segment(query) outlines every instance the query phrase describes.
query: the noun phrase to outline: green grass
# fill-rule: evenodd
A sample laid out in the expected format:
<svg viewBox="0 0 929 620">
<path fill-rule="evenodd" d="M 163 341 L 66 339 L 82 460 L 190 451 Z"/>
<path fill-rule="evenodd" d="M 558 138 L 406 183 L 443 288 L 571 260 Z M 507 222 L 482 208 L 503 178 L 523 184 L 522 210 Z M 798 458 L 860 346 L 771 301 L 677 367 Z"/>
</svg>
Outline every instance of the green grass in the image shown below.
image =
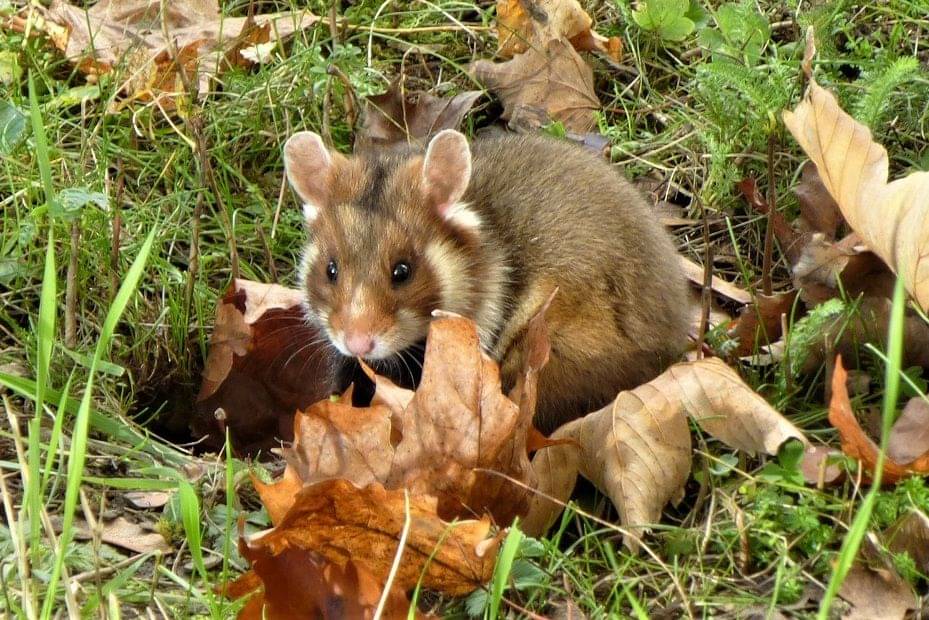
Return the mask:
<svg viewBox="0 0 929 620">
<path fill-rule="evenodd" d="M 345 85 L 325 71 L 331 62 L 341 68 L 357 98 L 380 91 L 405 66 L 410 87 L 454 91 L 474 86 L 463 71 L 473 54 L 489 58 L 496 43 L 488 32 L 412 32 L 424 26 L 492 23 L 492 4 L 445 0 L 427 3 L 359 1 L 342 6 L 351 23 L 397 29 L 389 34 L 348 28 L 334 47 L 325 25 L 305 31 L 284 47 L 285 57 L 254 70 L 226 74 L 221 87 L 169 123 L 149 104 L 104 114 L 116 95 L 117 81 L 105 78 L 92 87 L 43 42 L 0 30 L 0 66 L 12 55 L 21 71 L 0 87 L 0 118 L 14 109 L 23 130 L 0 138 L 0 383 L 5 389 L 0 441 L 0 488 L 7 520 L 0 528 L 0 612 L 16 618 L 44 618 L 69 609 L 93 617 L 133 616 L 143 609 L 173 617 L 230 617 L 238 607 L 213 592 L 247 567 L 234 546 L 240 517 L 247 532 L 269 526 L 241 462 L 225 454 L 196 456 L 184 447 L 215 305 L 237 268 L 241 277 L 290 284 L 303 233 L 298 208 L 282 185 L 281 144 L 294 129 L 328 130 L 336 145 L 349 149 Z M 803 157 L 777 120 L 780 107 L 794 105 L 801 94 L 799 33 L 809 24 L 817 27 L 817 79 L 875 131 L 890 152 L 893 175 L 929 168 L 927 54 L 915 41 L 929 25 L 920 3 L 892 0 L 872 6 L 840 2 L 815 7 L 758 1 L 771 33 L 763 43 L 696 53 L 698 33 L 719 21 L 719 2 L 684 43 L 664 42 L 636 26 L 630 2 L 584 3 L 603 33 L 622 36 L 627 51 L 619 69 L 592 58 L 603 111 L 598 128 L 611 139 L 613 157 L 630 177 L 660 181 L 665 196 L 695 222 L 674 229 L 681 252 L 702 264 L 710 244 L 715 273 L 754 291 L 760 284 L 766 221 L 746 208 L 733 184 L 749 174 L 767 188 L 769 139 L 776 145 L 772 166 L 779 209 L 792 219 L 799 209 L 791 189 Z M 836 592 L 862 534 L 885 527 L 913 506 L 929 511 L 929 492 L 921 479 L 891 489 L 862 491 L 852 482 L 824 490 L 798 485 L 789 459 L 747 458 L 695 430 L 696 462 L 682 504 L 666 509 L 663 522 L 646 541 L 651 554 L 625 550 L 612 507 L 597 493 L 583 493 L 544 540 L 511 536 L 489 589 L 455 602 L 417 593 L 420 603 L 453 615 L 550 614 L 567 600 L 591 615 L 701 617 L 780 610 L 789 615 L 814 617 L 823 591 Z M 776 366 L 741 370 L 755 388 L 817 440 L 837 442 L 825 419 L 824 367 L 807 374 Z M 176 554 L 138 554 L 74 537 L 74 524 L 87 510 L 111 510 L 151 524 L 172 543 Z M 926 373 L 901 372 L 893 327 L 889 349 L 860 347 L 855 363 L 870 372 L 873 389 L 855 402 L 894 415 L 898 390 L 925 390 Z M 145 511 L 129 508 L 125 493 L 168 489 L 172 498 L 163 509 Z M 496 119 L 500 107 L 486 97 L 468 120 L 468 130 L 477 131 Z M 775 250 L 774 289 L 788 286 L 788 264 Z M 196 147 L 198 122 L 213 178 L 204 171 Z M 838 312 L 847 323 L 856 317 L 856 300 L 846 300 Z M 797 340 L 822 316 L 795 320 Z M 246 15 L 248 2 L 223 3 L 228 14 Z M 900 569 L 924 594 L 927 577 Z M 65 583 L 80 575 L 78 593 L 66 596 Z M 290 8 L 284 1 L 261 3 L 261 10 Z M 704 212 L 713 220 L 705 238 L 700 218 Z M 312 1 L 309 8 L 323 15 L 329 6 Z M 105 209 L 87 197 L 106 196 Z"/>
</svg>

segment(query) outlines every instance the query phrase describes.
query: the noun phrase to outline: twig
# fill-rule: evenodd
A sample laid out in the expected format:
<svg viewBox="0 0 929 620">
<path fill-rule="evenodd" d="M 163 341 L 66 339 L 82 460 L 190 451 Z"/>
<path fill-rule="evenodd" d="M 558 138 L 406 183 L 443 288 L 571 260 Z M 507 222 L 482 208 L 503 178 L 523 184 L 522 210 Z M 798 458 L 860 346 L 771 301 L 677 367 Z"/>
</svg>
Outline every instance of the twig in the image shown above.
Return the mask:
<svg viewBox="0 0 929 620">
<path fill-rule="evenodd" d="M 764 251 L 762 269 L 762 289 L 764 294 L 770 296 L 773 292 L 771 273 L 772 269 L 774 236 L 774 221 L 776 209 L 776 193 L 774 173 L 774 156 L 777 143 L 776 128 L 769 134 L 767 154 L 768 192 L 767 198 L 768 210 L 764 244 Z"/>
<path fill-rule="evenodd" d="M 701 290 L 701 312 L 697 344 L 696 348 L 698 359 L 702 359 L 705 337 L 709 324 L 712 296 L 713 258 L 713 247 L 710 240 L 709 220 L 703 202 L 700 203 L 704 247 L 705 251 L 703 280 Z"/>
<path fill-rule="evenodd" d="M 343 99 L 343 105 L 345 109 L 346 121 L 350 128 L 354 131 L 355 123 L 357 119 L 357 99 L 351 82 L 345 73 L 334 63 L 330 63 L 327 68 L 327 73 L 336 77 L 342 82 L 345 92 Z"/>
<path fill-rule="evenodd" d="M 257 225 L 256 230 L 259 239 L 262 244 L 267 260 L 272 283 L 278 283 L 278 276 L 272 252 L 270 246 L 264 233 L 261 225 Z"/>
<path fill-rule="evenodd" d="M 76 311 L 77 300 L 76 296 L 79 244 L 80 246 L 80 220 L 76 219 L 71 225 L 69 263 L 66 276 L 65 313 L 65 333 L 64 338 L 65 346 L 72 349 L 76 347 L 76 332 L 77 328 Z"/>
</svg>

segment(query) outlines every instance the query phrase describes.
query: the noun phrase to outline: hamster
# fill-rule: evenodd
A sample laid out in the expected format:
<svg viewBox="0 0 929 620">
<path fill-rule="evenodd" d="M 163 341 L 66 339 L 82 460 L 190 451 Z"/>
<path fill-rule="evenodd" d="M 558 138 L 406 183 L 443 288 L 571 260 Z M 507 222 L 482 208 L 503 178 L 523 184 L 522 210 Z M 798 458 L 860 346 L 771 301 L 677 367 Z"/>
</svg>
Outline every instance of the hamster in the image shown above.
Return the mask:
<svg viewBox="0 0 929 620">
<path fill-rule="evenodd" d="M 395 381 L 408 385 L 418 381 L 425 338 L 433 310 L 441 309 L 474 319 L 483 349 L 500 364 L 504 390 L 513 386 L 521 367 L 527 323 L 557 286 L 557 292 L 546 317 L 551 343 L 550 360 L 540 374 L 536 426 L 544 432 L 608 404 L 621 391 L 650 380 L 679 359 L 687 344 L 689 307 L 686 284 L 674 245 L 637 190 L 603 159 L 575 145 L 544 136 L 522 135 L 477 139 L 470 146 L 463 134 L 448 129 L 435 135 L 424 151 L 406 146 L 350 157 L 328 149 L 316 133 L 298 132 L 284 144 L 285 174 L 302 203 L 308 234 L 299 272 L 300 286 L 305 291 L 307 315 L 339 353 L 343 370 L 360 357 Z"/>
</svg>

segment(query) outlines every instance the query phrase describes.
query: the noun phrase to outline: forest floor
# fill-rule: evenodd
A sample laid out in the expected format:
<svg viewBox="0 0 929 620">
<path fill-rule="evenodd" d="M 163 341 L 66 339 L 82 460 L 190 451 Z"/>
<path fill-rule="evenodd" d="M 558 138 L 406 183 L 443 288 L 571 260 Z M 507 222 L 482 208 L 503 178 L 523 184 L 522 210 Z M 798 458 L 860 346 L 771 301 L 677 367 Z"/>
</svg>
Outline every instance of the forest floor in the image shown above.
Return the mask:
<svg viewBox="0 0 929 620">
<path fill-rule="evenodd" d="M 345 153 L 352 147 L 364 98 L 381 93 L 402 73 L 407 89 L 444 95 L 481 88 L 466 72 L 469 62 L 495 57 L 495 3 L 454 0 L 339 3 L 342 29 L 320 22 L 289 37 L 261 65 L 227 70 L 198 101 L 178 100 L 180 114 L 144 100 L 130 101 L 112 76 L 89 82 L 42 34 L 31 36 L 10 25 L 23 4 L 0 2 L 0 185 L 0 381 L 5 387 L 0 435 L 0 467 L 6 524 L 0 524 L 0 616 L 31 618 L 44 602 L 49 613 L 71 607 L 93 617 L 231 617 L 239 607 L 214 591 L 249 567 L 236 549 L 240 522 L 250 532 L 270 526 L 248 476 L 280 474 L 280 463 L 257 464 L 197 450 L 189 430 L 217 304 L 234 277 L 292 285 L 304 233 L 299 209 L 283 180 L 282 143 L 297 129 L 317 130 Z M 801 210 L 794 190 L 805 158 L 779 116 L 801 101 L 805 29 L 816 28 L 815 77 L 888 148 L 892 178 L 929 167 L 928 9 L 924 2 L 899 0 L 871 3 L 649 1 L 679 20 L 663 29 L 636 19 L 631 1 L 582 2 L 599 33 L 622 40 L 621 57 L 587 54 L 599 105 L 591 132 L 603 136 L 613 162 L 651 196 L 685 257 L 750 296 L 794 289 L 790 262 L 777 242 L 765 253 L 767 218 L 747 204 L 736 184 L 751 177 L 788 222 Z M 669 508 L 646 540 L 652 555 L 624 548 L 611 503 L 593 491 L 583 493 L 546 537 L 523 543 L 501 609 L 515 618 L 531 614 L 560 617 L 813 617 L 868 486 L 852 474 L 839 485 L 803 484 L 795 460 L 738 453 L 694 427 L 694 472 L 678 505 Z M 817 442 L 838 446 L 838 435 L 827 420 L 829 360 L 796 371 L 785 359 L 762 365 L 748 360 L 761 342 L 740 357 L 724 325 L 704 334 L 704 349 L 725 358 L 754 390 Z M 878 492 L 867 528 L 880 533 L 914 510 L 929 512 L 929 487 L 915 476 Z M 855 348 L 856 409 L 880 412 L 885 382 L 884 341 Z M 925 569 L 918 558 L 881 549 L 894 575 L 915 593 L 912 617 L 929 615 Z M 420 597 L 420 609 L 454 617 L 487 615 L 488 597 L 484 592 L 464 598 Z M 469 136 L 505 123 L 499 98 L 484 92 L 463 122 Z M 281 1 L 233 1 L 221 6 L 227 17 L 305 8 L 325 17 L 332 7 L 315 0 L 300 8 Z M 856 313 L 856 303 L 847 298 L 807 308 L 806 334 L 824 320 Z M 74 506 L 73 538 L 60 564 L 58 542 L 66 507 Z M 909 395 L 925 392 L 929 373 L 913 366 L 902 390 Z M 714 311 L 735 318 L 742 303 L 714 293 Z M 558 135 L 574 132 L 555 122 L 542 130 Z"/>
</svg>

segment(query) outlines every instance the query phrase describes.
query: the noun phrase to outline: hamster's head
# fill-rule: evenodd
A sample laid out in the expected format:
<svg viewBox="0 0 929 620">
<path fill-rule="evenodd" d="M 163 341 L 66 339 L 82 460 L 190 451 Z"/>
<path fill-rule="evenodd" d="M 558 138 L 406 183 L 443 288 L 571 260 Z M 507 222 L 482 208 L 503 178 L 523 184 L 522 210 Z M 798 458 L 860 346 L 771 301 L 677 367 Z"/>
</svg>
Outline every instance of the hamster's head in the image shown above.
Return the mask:
<svg viewBox="0 0 929 620">
<path fill-rule="evenodd" d="M 300 284 L 306 294 L 307 315 L 341 354 L 373 361 L 389 359 L 423 342 L 434 309 L 469 314 L 473 309 L 472 291 L 477 284 L 472 268 L 480 252 L 480 218 L 462 200 L 471 175 L 471 153 L 464 135 L 448 129 L 435 135 L 425 152 L 399 151 L 349 158 L 326 148 L 319 135 L 303 131 L 292 136 L 283 147 L 287 178 L 302 202 L 308 237 L 300 268 Z"/>
</svg>

